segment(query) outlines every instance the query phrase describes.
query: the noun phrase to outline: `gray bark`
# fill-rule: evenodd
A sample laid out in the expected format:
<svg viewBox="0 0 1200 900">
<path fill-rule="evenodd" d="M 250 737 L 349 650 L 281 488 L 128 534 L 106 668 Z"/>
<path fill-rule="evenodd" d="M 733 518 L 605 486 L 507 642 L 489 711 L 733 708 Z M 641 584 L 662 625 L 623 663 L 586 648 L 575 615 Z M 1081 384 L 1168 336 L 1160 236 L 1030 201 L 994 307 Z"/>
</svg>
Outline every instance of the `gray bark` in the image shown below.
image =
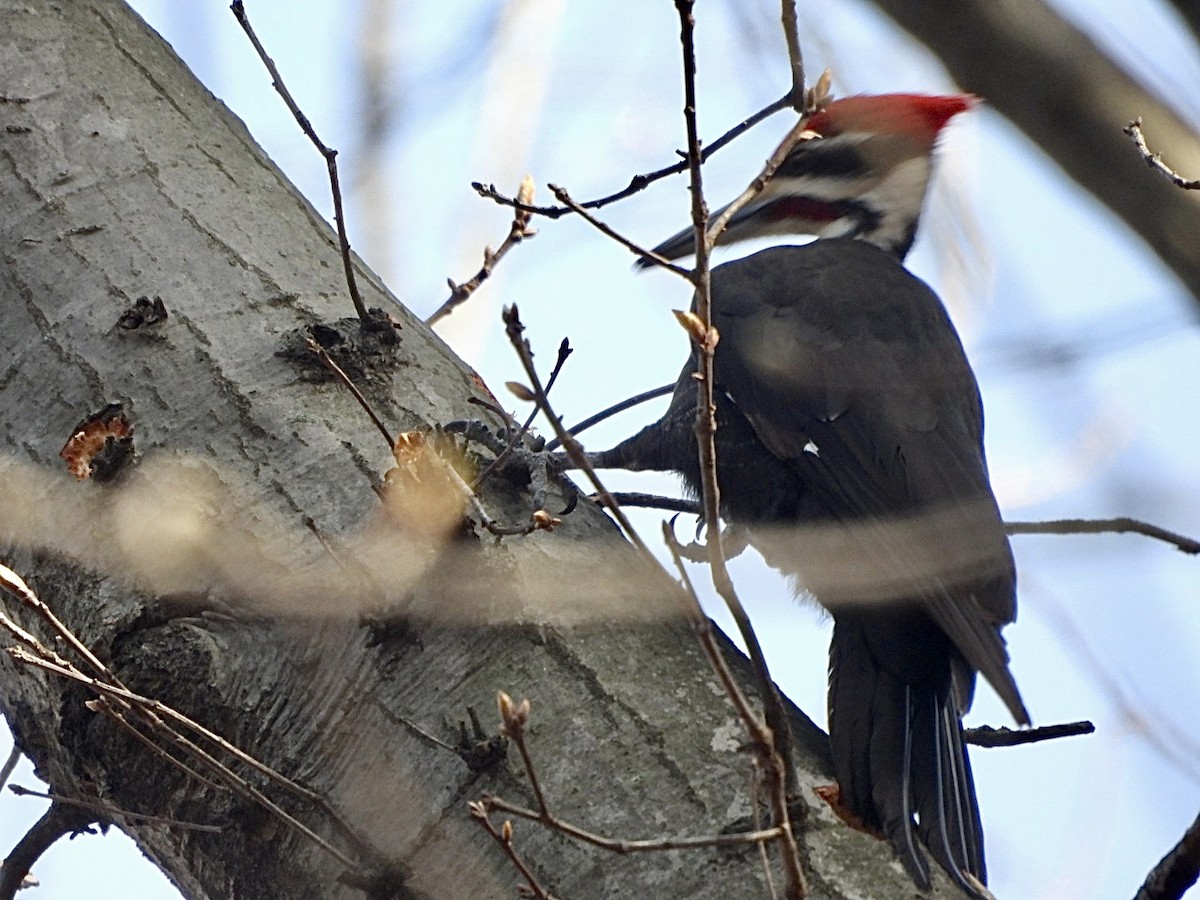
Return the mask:
<svg viewBox="0 0 1200 900">
<path fill-rule="evenodd" d="M 391 463 L 388 449 L 347 392 L 295 349 L 299 330 L 349 311 L 332 232 L 255 145 L 242 124 L 203 89 L 155 34 L 116 0 L 0 0 L 0 308 L 6 352 L 0 375 L 0 419 L 7 456 L 0 469 L 3 557 L 130 686 L 182 710 L 328 800 L 366 840 L 349 841 L 317 810 L 254 778 L 270 796 L 357 861 L 362 874 L 392 873 L 371 897 L 512 897 L 516 871 L 466 813 L 465 803 L 486 790 L 530 802 L 516 754 L 497 773 L 473 775 L 456 755 L 415 735 L 400 715 L 446 740 L 469 705 L 491 726 L 498 688 L 533 701 L 532 743 L 546 791 L 561 814 L 599 831 L 630 837 L 711 833 L 749 810 L 743 735 L 692 636 L 668 604 L 665 577 L 645 569 L 602 516 L 584 504 L 553 533 L 498 541 L 471 533 L 444 545 L 428 540 L 419 515 L 401 528 L 381 512 L 373 487 Z M 258 808 L 184 776 L 85 705 L 91 693 L 0 657 L 0 706 L 39 773 L 60 795 L 98 799 L 125 810 L 225 826 L 217 835 L 111 816 L 192 900 L 364 896 L 340 880 L 345 867 Z M 614 858 L 518 821 L 516 846 L 557 896 L 575 898 L 638 896 L 706 898 L 766 896 L 756 853 L 711 850 Z M 402 326 L 399 343 L 353 359 L 363 389 L 395 433 L 480 413 L 466 400 L 486 394 L 475 376 L 359 266 L 368 305 L 387 309 Z M 802 838 L 817 897 L 896 897 L 912 890 L 884 845 L 839 825 L 809 794 L 810 824 Z M 78 420 L 110 401 L 121 401 L 133 420 L 142 463 L 118 487 L 73 481 L 63 471 L 58 451 Z M 797 711 L 794 718 L 804 786 L 828 781 L 825 737 Z M 521 481 L 496 477 L 481 498 L 497 519 L 527 516 L 530 500 Z M 171 316 L 162 324 L 126 333 L 114 325 L 121 312 L 138 296 L 161 296 Z M 305 515 L 331 536 L 344 572 L 300 523 Z M 365 624 L 367 614 L 403 627 L 386 634 Z M 24 609 L 13 614 L 50 641 Z M 348 341 L 358 333 L 352 324 L 336 323 Z"/>
</svg>

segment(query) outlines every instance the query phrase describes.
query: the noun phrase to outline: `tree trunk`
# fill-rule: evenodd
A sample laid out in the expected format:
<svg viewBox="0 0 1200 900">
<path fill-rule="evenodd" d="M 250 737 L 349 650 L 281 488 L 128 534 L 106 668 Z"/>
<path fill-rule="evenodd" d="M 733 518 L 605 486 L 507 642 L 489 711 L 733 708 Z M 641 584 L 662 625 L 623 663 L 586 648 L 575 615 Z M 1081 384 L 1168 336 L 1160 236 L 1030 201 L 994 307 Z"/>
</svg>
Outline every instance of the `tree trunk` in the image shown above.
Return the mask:
<svg viewBox="0 0 1200 900">
<path fill-rule="evenodd" d="M 0 656 L 0 703 L 21 747 L 59 796 L 99 800 L 188 898 L 510 897 L 519 876 L 501 851 L 467 815 L 466 802 L 488 791 L 531 805 L 527 780 L 515 753 L 495 771 L 472 773 L 461 758 L 405 724 L 452 743 L 469 706 L 492 728 L 496 690 L 532 700 L 531 744 L 546 795 L 560 814 L 594 830 L 632 838 L 713 833 L 750 810 L 744 736 L 691 633 L 670 604 L 667 577 L 644 566 L 601 514 L 584 502 L 553 532 L 499 540 L 470 527 L 437 542 L 426 509 L 385 512 L 375 491 L 393 460 L 385 443 L 346 389 L 328 375 L 303 344 L 309 326 L 351 373 L 393 434 L 480 414 L 483 383 L 359 265 L 366 303 L 389 310 L 400 330 L 363 333 L 352 320 L 332 231 L 263 154 L 238 120 L 200 86 L 159 38 L 117 0 L 0 0 L 0 222 L 0 303 L 7 355 L 0 377 L 0 415 L 9 456 L 0 469 L 3 557 L 130 688 L 172 705 L 328 800 L 362 839 L 337 828 L 321 810 L 234 764 L 254 784 L 351 859 L 353 870 L 254 804 L 180 772 L 87 705 L 94 693 Z M 766 896 L 762 868 L 752 850 L 610 856 L 518 820 L 514 845 L 555 895 L 576 899 L 622 896 L 713 898 Z M 896 897 L 912 889 L 884 846 L 841 825 L 809 794 L 809 823 L 801 839 L 816 896 Z M 80 418 L 117 401 L 134 424 L 140 463 L 113 485 L 71 479 L 57 455 Z M 528 486 L 518 474 L 489 479 L 480 498 L 496 520 L 522 521 L 532 509 Z M 805 789 L 828 780 L 826 737 L 796 710 L 797 754 Z M 130 329 L 117 320 L 141 296 L 162 298 L 168 320 Z M 121 810 L 222 827 L 219 834 L 127 818 Z M 5 608 L 52 644 L 44 627 L 5 597 Z M 301 524 L 310 516 L 330 549 Z"/>
</svg>

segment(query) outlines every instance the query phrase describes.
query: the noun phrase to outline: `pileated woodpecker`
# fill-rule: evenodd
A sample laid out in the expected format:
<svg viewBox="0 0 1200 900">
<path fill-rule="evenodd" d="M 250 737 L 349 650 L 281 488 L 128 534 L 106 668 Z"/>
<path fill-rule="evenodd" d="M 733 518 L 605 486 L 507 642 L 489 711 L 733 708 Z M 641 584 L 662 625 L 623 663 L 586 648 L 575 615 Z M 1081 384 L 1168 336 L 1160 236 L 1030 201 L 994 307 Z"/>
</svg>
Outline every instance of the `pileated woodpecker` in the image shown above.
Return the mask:
<svg viewBox="0 0 1200 900">
<path fill-rule="evenodd" d="M 828 698 L 829 729 L 841 808 L 887 838 L 919 888 L 928 889 L 931 875 L 921 843 L 959 886 L 974 897 L 987 897 L 983 837 L 961 720 L 971 702 L 976 672 L 983 673 L 1021 726 L 1030 722 L 1008 664 L 1001 628 L 1015 618 L 1015 571 L 984 460 L 981 396 L 958 337 L 939 298 L 901 265 L 914 237 L 938 135 L 949 119 L 972 106 L 974 97 L 898 95 L 852 97 L 832 102 L 808 123 L 822 137 L 799 144 L 758 199 L 733 218 L 723 240 L 787 233 L 816 234 L 812 244 L 771 248 L 712 271 L 712 316 L 720 337 L 715 352 L 718 478 L 723 518 L 744 529 L 767 561 L 813 594 L 833 615 Z M 695 356 L 684 367 L 665 417 L 595 460 L 602 466 L 677 471 L 696 493 L 700 480 L 695 432 Z M 656 247 L 658 254 L 674 259 L 693 250 L 690 229 Z"/>
</svg>

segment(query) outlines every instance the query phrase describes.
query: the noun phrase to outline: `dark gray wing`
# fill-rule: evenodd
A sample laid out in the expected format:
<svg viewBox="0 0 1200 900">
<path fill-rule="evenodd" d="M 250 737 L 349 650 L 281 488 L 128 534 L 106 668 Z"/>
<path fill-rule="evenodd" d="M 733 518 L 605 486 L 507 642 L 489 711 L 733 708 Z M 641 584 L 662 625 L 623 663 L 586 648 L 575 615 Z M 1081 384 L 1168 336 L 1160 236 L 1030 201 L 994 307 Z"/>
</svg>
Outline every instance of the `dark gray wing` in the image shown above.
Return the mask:
<svg viewBox="0 0 1200 900">
<path fill-rule="evenodd" d="M 763 551 L 778 568 L 795 571 L 825 604 L 884 598 L 918 600 L 971 666 L 984 674 L 1021 724 L 1029 720 L 1010 672 L 1000 628 L 1015 618 L 1015 578 L 1011 554 L 990 486 L 982 446 L 982 412 L 976 383 L 955 331 L 936 295 L 887 253 L 861 241 L 823 240 L 801 247 L 773 248 L 713 271 L 714 323 L 722 336 L 717 351 L 717 384 L 771 454 L 795 470 L 804 489 L 798 520 L 827 523 L 837 534 L 831 546 L 855 546 L 853 565 L 868 570 L 863 579 L 847 578 L 844 565 L 829 576 L 779 558 L 786 543 L 765 539 Z M 809 557 L 822 543 L 819 532 L 791 543 Z M 737 497 L 731 496 L 730 518 L 755 519 L 755 509 L 737 510 Z M 846 583 L 863 593 L 839 595 Z"/>
</svg>

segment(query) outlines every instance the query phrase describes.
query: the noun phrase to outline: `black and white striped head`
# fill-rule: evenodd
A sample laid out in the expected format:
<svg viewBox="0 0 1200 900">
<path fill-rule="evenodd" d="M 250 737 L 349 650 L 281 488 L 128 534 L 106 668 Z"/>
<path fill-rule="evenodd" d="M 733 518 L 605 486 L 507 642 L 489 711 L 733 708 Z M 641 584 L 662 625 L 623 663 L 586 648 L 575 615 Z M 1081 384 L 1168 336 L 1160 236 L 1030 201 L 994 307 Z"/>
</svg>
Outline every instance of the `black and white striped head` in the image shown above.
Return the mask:
<svg viewBox="0 0 1200 900">
<path fill-rule="evenodd" d="M 771 235 L 811 234 L 820 237 L 846 237 L 862 239 L 904 258 L 912 244 L 931 171 L 933 151 L 939 133 L 952 117 L 971 108 L 978 101 L 971 95 L 932 96 L 911 94 L 859 95 L 831 102 L 809 120 L 807 128 L 821 136 L 798 144 L 759 197 L 734 215 L 717 243 L 722 244 Z M 688 228 L 654 248 L 657 253 L 672 260 L 694 252 L 693 231 Z"/>
</svg>

